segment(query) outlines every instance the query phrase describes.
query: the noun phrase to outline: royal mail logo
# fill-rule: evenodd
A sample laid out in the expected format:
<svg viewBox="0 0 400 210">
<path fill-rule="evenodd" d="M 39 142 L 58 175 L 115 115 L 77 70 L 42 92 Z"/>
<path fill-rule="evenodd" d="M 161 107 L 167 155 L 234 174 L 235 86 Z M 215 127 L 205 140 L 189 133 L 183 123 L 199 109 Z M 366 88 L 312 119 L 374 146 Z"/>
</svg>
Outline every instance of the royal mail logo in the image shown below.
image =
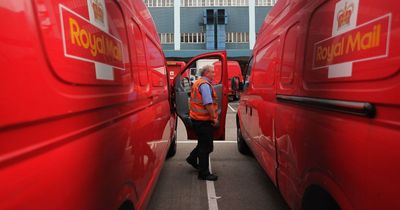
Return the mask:
<svg viewBox="0 0 400 210">
<path fill-rule="evenodd" d="M 104 17 L 105 17 L 104 12 L 104 6 L 101 1 L 97 0 L 92 0 L 92 4 L 91 5 L 94 13 L 95 21 L 102 23 L 100 24 L 105 24 Z"/>
<path fill-rule="evenodd" d="M 384 16 L 360 25 L 353 29 L 345 33 L 340 34 L 321 41 L 314 44 L 314 48 L 313 69 L 325 68 L 331 65 L 339 64 L 349 62 L 353 62 L 365 60 L 369 60 L 387 56 L 388 51 L 389 33 L 389 27 L 391 18 L 390 14 Z"/>
<path fill-rule="evenodd" d="M 344 26 L 350 24 L 350 19 L 353 12 L 354 6 L 353 2 L 348 4 L 346 1 L 344 8 L 340 9 L 337 16 L 338 27 L 339 29 Z"/>
<path fill-rule="evenodd" d="M 63 31 L 64 52 L 66 57 L 72 58 L 89 62 L 101 63 L 119 69 L 124 69 L 122 43 L 120 40 L 108 33 L 95 26 L 88 20 L 66 7 L 60 4 L 60 9 Z M 99 17 L 101 17 L 103 13 L 98 13 Z"/>
</svg>

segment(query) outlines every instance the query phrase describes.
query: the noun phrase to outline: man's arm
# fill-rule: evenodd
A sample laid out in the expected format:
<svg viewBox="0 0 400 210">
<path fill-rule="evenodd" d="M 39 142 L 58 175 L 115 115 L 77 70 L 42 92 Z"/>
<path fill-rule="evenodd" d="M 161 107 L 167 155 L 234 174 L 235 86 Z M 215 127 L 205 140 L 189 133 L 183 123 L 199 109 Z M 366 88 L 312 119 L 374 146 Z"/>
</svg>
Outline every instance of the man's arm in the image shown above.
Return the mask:
<svg viewBox="0 0 400 210">
<path fill-rule="evenodd" d="M 209 115 L 210 115 L 214 125 L 217 125 L 218 123 L 217 117 L 216 110 L 214 110 L 212 105 L 213 101 L 212 97 L 211 96 L 212 92 L 211 88 L 208 84 L 204 84 L 200 86 L 200 91 L 203 97 L 203 104 L 207 110 Z"/>
<path fill-rule="evenodd" d="M 212 119 L 217 119 L 216 113 L 216 109 L 215 111 L 212 104 L 208 104 L 206 105 L 205 106 L 208 112 Z"/>
<path fill-rule="evenodd" d="M 216 113 L 216 109 L 215 111 L 212 104 L 208 104 L 206 105 L 205 106 L 205 107 L 207 110 L 212 119 L 213 123 L 213 125 L 217 125 L 218 123 L 217 115 Z"/>
</svg>

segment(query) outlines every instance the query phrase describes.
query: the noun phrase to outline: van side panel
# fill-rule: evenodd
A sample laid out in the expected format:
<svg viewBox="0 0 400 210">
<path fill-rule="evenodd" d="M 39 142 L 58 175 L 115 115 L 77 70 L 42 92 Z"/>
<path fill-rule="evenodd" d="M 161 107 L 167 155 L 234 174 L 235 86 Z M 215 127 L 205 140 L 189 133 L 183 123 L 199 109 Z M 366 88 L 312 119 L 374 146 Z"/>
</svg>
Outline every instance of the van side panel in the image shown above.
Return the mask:
<svg viewBox="0 0 400 210">
<path fill-rule="evenodd" d="M 250 78 L 250 83 L 243 93 L 238 109 L 242 134 L 267 173 L 277 184 L 283 196 L 291 208 L 300 210 L 304 193 L 312 186 L 317 186 L 326 191 L 342 209 L 399 209 L 400 205 L 395 193 L 399 184 L 400 172 L 393 163 L 400 159 L 398 151 L 400 147 L 400 102 L 399 98 L 400 84 L 399 70 L 400 60 L 400 48 L 396 46 L 400 41 L 400 8 L 398 4 L 388 0 L 380 1 L 364 0 L 308 1 L 280 1 L 267 17 L 260 31 L 253 53 L 253 58 L 263 57 L 263 52 L 274 37 L 282 37 L 283 52 L 277 75 L 268 74 L 257 77 L 257 61 Z M 269 129 L 267 117 L 261 117 L 262 112 L 268 113 L 272 120 L 275 133 L 277 165 L 276 178 L 265 160 L 274 158 L 273 153 L 266 157 L 268 149 L 261 150 L 255 145 L 264 129 Z M 256 83 L 271 84 L 271 78 L 275 78 L 276 94 L 272 98 L 259 96 L 274 93 L 274 90 L 257 93 Z M 266 70 L 269 62 L 261 61 Z M 264 104 L 255 110 L 255 104 Z M 271 57 L 265 56 L 265 61 Z"/>
<path fill-rule="evenodd" d="M 345 193 L 355 209 L 395 209 L 400 208 L 400 204 L 394 196 L 400 183 L 400 172 L 389 162 L 400 159 L 398 151 L 400 144 L 398 140 L 400 135 L 400 102 L 399 98 L 400 84 L 399 70 L 400 64 L 400 48 L 395 44 L 400 42 L 399 26 L 400 9 L 398 4 L 391 1 L 370 1 L 350 1 L 347 5 L 342 2 L 327 2 L 316 9 L 311 18 L 309 29 L 310 34 L 307 40 L 307 49 L 306 60 L 313 61 L 306 64 L 304 68 L 304 96 L 369 103 L 374 106 L 376 113 L 372 118 L 350 116 L 345 114 L 321 114 L 324 112 L 315 112 L 326 132 L 319 134 L 312 135 L 314 141 L 324 135 L 330 149 L 323 154 L 327 159 L 318 164 L 314 163 L 308 167 L 312 168 L 325 166 L 330 175 Z M 353 12 L 349 19 L 340 10 Z M 318 28 L 321 33 L 312 33 Z"/>
<path fill-rule="evenodd" d="M 292 69 L 284 67 L 289 63 L 284 60 L 291 54 L 284 51 L 278 96 L 295 96 L 296 103 L 278 102 L 276 113 L 276 134 L 279 151 L 278 156 L 279 164 L 278 177 L 280 190 L 292 208 L 299 208 L 304 190 L 311 185 L 318 185 L 330 193 L 343 209 L 400 209 L 400 204 L 394 196 L 396 189 L 400 184 L 399 177 L 400 171 L 395 168 L 391 161 L 400 159 L 397 151 L 400 146 L 399 138 L 400 122 L 399 78 L 400 50 L 394 43 L 399 43 L 399 6 L 391 1 L 316 1 L 306 5 L 298 14 L 304 14 L 300 17 L 293 16 L 280 26 L 290 32 L 294 28 L 289 25 L 297 21 L 308 30 L 299 32 L 299 39 L 306 46 L 298 45 L 306 54 L 288 60 L 294 65 Z M 302 103 L 296 100 L 311 98 L 323 103 L 354 102 L 372 106 L 376 111 L 364 115 L 346 110 L 326 110 L 326 107 Z M 352 16 L 348 19 L 341 13 L 352 9 Z M 291 70 L 293 70 L 295 89 L 290 83 Z"/>
<path fill-rule="evenodd" d="M 54 209 L 118 209 L 121 204 L 127 200 L 133 202 L 136 210 L 145 208 L 162 166 L 175 126 L 175 117 L 171 114 L 169 105 L 167 79 L 165 71 L 158 71 L 162 76 L 149 78 L 145 52 L 157 57 L 159 63 L 165 63 L 164 55 L 145 48 L 144 36 L 133 33 L 129 20 L 135 20 L 143 31 L 139 31 L 151 39 L 156 49 L 161 50 L 151 19 L 136 11 L 136 7 L 146 9 L 143 1 L 93 1 L 88 5 L 88 0 L 70 1 L 26 0 L 28 1 L 8 1 L 0 4 L 0 27 L 5 28 L 0 35 L 0 54 L 4 55 L 0 60 L 4 73 L 0 86 L 2 90 L 0 96 L 0 185 L 1 209 Z M 155 78 L 154 87 L 146 84 L 141 84 L 140 76 L 141 72 L 149 82 Z M 98 41 L 89 43 L 88 38 Z"/>
</svg>

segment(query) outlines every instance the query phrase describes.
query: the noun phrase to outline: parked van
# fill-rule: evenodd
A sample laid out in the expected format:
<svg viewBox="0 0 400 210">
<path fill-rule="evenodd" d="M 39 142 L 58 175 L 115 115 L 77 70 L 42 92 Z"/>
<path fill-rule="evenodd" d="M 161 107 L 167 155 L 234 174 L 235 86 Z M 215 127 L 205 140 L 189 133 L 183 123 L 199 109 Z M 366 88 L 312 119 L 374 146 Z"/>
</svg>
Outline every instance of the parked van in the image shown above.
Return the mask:
<svg viewBox="0 0 400 210">
<path fill-rule="evenodd" d="M 169 82 L 171 86 L 173 85 L 173 81 L 174 79 L 185 65 L 186 65 L 186 63 L 182 61 L 167 61 L 167 70 L 169 77 Z M 187 73 L 183 76 L 189 79 L 190 77 L 190 72 L 185 72 Z"/>
<path fill-rule="evenodd" d="M 349 209 L 353 210 L 400 209 L 400 201 L 397 194 L 400 183 L 400 170 L 397 164 L 400 160 L 400 47 L 400 4 L 396 1 L 384 0 L 380 1 L 370 0 L 317 0 L 313 1 L 299 0 L 279 0 L 266 18 L 260 30 L 247 70 L 237 116 L 238 147 L 240 151 L 246 153 L 248 146 L 292 209 Z"/>
<path fill-rule="evenodd" d="M 229 97 L 233 99 L 233 100 L 237 100 L 240 98 L 239 91 L 235 90 L 232 89 L 232 78 L 237 76 L 238 80 L 234 80 L 243 83 L 243 78 L 240 66 L 238 62 L 236 61 L 229 61 L 227 62 L 228 70 L 228 82 L 229 94 L 228 92 Z M 219 62 L 215 63 L 214 68 L 217 76 L 214 79 L 213 83 L 218 83 L 221 79 L 221 77 L 219 73 L 221 68 L 221 64 L 222 63 Z"/>
<path fill-rule="evenodd" d="M 176 116 L 172 111 L 166 71 L 166 62 L 153 21 L 143 1 L 123 0 L 118 1 L 104 0 L 3 0 L 0 4 L 0 47 L 2 74 L 0 85 L 0 209 L 121 209 L 145 209 L 167 154 L 171 156 L 175 153 L 176 125 Z"/>
</svg>

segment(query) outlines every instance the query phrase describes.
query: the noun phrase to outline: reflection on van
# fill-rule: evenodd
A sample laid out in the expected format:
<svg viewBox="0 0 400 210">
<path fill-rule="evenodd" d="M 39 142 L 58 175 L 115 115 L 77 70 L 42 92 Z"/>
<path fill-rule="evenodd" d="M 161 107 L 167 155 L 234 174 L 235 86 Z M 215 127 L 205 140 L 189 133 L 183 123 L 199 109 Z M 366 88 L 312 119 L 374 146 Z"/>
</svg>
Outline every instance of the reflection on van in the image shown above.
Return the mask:
<svg viewBox="0 0 400 210">
<path fill-rule="evenodd" d="M 154 24 L 143 1 L 79 0 L 58 0 L 50 1 L 28 0 L 4 0 L 0 5 L 1 46 L 0 50 L 2 71 L 0 99 L 0 209 L 145 209 L 166 156 L 171 156 L 175 153 L 176 125 L 176 115 L 172 113 L 165 60 Z"/>
</svg>

